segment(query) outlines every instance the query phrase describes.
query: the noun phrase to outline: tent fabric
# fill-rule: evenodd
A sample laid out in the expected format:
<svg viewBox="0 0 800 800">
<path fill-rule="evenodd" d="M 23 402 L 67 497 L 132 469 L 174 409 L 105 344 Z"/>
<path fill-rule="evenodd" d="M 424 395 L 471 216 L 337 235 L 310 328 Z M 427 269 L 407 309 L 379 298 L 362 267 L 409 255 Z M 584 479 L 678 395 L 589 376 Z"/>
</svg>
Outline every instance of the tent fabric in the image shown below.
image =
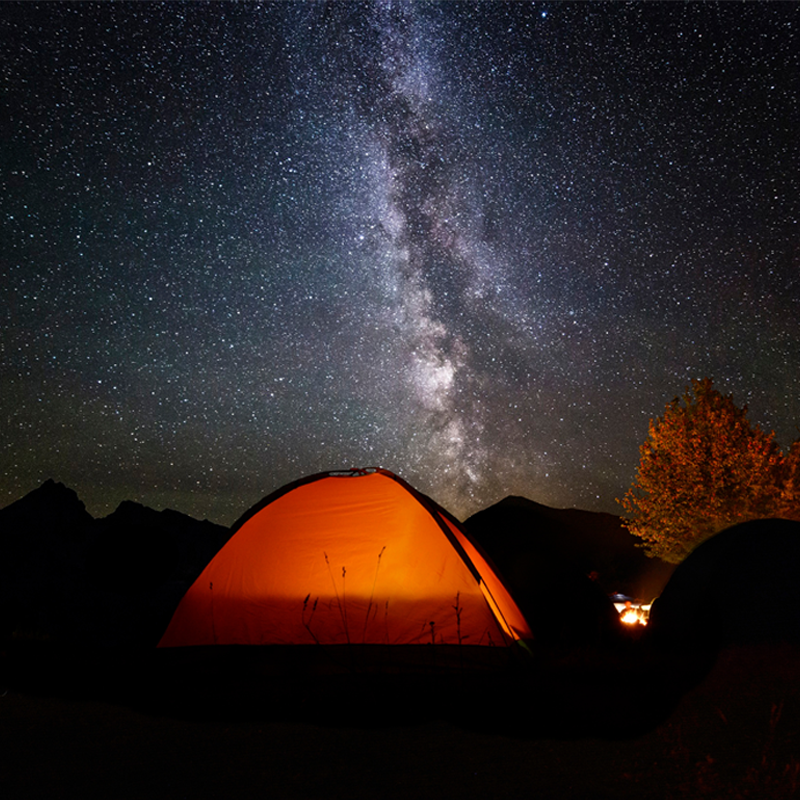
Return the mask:
<svg viewBox="0 0 800 800">
<path fill-rule="evenodd" d="M 234 527 L 234 534 L 187 591 L 160 642 L 159 647 L 207 645 L 344 645 L 353 644 L 408 645 L 416 644 L 501 646 L 532 637 L 528 624 L 495 571 L 457 521 L 435 503 L 389 471 L 379 469 L 317 474 L 278 490 L 250 510 Z"/>
<path fill-rule="evenodd" d="M 800 522 L 783 519 L 760 519 L 737 524 L 705 540 L 677 567 L 661 595 L 653 604 L 647 632 L 654 640 L 679 645 L 711 647 L 770 642 L 800 643 Z"/>
</svg>

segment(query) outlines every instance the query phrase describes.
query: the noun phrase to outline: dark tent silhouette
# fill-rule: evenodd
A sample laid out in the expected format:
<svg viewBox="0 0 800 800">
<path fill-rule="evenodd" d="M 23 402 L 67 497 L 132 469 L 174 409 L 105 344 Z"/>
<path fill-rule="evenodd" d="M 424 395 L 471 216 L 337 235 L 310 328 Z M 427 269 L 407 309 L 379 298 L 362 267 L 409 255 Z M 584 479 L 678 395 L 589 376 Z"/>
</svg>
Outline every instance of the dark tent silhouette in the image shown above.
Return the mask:
<svg viewBox="0 0 800 800">
<path fill-rule="evenodd" d="M 661 595 L 653 605 L 648 634 L 655 642 L 708 648 L 725 645 L 764 642 L 785 642 L 800 643 L 800 522 L 774 519 L 746 522 L 724 530 L 701 544 L 678 566 Z"/>
</svg>

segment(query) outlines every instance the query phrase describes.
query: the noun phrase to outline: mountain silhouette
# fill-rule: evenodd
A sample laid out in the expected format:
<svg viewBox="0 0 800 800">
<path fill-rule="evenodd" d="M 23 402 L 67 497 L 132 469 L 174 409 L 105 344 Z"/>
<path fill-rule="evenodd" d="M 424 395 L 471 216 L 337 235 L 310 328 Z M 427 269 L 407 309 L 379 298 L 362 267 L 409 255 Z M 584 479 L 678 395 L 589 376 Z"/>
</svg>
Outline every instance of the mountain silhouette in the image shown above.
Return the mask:
<svg viewBox="0 0 800 800">
<path fill-rule="evenodd" d="M 625 529 L 619 517 L 608 513 L 569 509 L 555 509 L 519 496 L 510 496 L 472 516 L 464 522 L 468 530 L 499 566 L 511 567 L 514 561 L 527 554 L 558 563 L 579 574 L 592 577 L 607 594 L 618 592 L 643 600 L 650 600 L 659 594 L 674 569 L 673 565 L 647 556 L 638 545 L 639 540 Z"/>
<path fill-rule="evenodd" d="M 156 643 L 184 592 L 230 536 L 229 529 L 204 520 L 199 521 L 171 509 L 160 512 L 126 500 L 111 514 L 98 520 L 92 517 L 73 490 L 50 479 L 36 489 L 0 511 L 0 635 L 81 644 Z"/>
<path fill-rule="evenodd" d="M 619 616 L 608 596 L 617 591 L 639 599 L 650 599 L 659 593 L 672 570 L 672 566 L 648 558 L 636 545 L 636 540 L 622 527 L 620 518 L 609 514 L 570 509 L 554 509 L 519 496 L 510 496 L 466 519 L 465 527 L 497 566 L 538 641 L 546 645 L 569 646 L 601 643 L 619 635 Z"/>
</svg>

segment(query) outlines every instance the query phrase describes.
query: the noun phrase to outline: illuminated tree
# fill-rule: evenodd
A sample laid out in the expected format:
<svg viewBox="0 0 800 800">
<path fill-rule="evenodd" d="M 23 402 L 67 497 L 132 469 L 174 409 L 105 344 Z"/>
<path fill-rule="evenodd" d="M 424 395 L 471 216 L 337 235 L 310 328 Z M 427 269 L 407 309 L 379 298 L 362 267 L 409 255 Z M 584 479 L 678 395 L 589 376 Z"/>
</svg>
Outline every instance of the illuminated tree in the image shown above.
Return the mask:
<svg viewBox="0 0 800 800">
<path fill-rule="evenodd" d="M 783 518 L 800 521 L 800 440 L 796 440 L 791 446 L 784 462 L 784 475 L 781 488 L 781 493 L 777 515 Z"/>
<path fill-rule="evenodd" d="M 781 492 L 785 471 L 785 461 L 772 433 L 766 434 L 747 420 L 747 407 L 738 408 L 730 396 L 725 397 L 713 388 L 712 380 L 693 380 L 683 396 L 668 403 L 663 417 L 650 421 L 648 438 L 640 449 L 641 459 L 635 482 L 620 502 L 627 514 L 622 523 L 641 540 L 648 554 L 677 564 L 701 542 L 729 525 L 751 519 L 778 515 L 781 502 Z"/>
</svg>

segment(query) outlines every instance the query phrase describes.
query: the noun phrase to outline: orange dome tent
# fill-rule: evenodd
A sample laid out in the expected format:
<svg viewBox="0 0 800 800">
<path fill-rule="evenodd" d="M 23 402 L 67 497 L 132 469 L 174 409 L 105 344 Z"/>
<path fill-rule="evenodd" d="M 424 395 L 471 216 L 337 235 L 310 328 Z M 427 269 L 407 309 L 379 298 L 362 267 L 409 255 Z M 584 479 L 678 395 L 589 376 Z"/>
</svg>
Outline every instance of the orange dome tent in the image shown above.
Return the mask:
<svg viewBox="0 0 800 800">
<path fill-rule="evenodd" d="M 187 591 L 160 642 L 159 648 L 210 645 L 456 645 L 462 648 L 505 647 L 532 636 L 527 623 L 502 582 L 455 519 L 442 508 L 387 470 L 373 469 L 317 474 L 281 488 L 248 511 L 234 526 L 234 534 Z"/>
</svg>

